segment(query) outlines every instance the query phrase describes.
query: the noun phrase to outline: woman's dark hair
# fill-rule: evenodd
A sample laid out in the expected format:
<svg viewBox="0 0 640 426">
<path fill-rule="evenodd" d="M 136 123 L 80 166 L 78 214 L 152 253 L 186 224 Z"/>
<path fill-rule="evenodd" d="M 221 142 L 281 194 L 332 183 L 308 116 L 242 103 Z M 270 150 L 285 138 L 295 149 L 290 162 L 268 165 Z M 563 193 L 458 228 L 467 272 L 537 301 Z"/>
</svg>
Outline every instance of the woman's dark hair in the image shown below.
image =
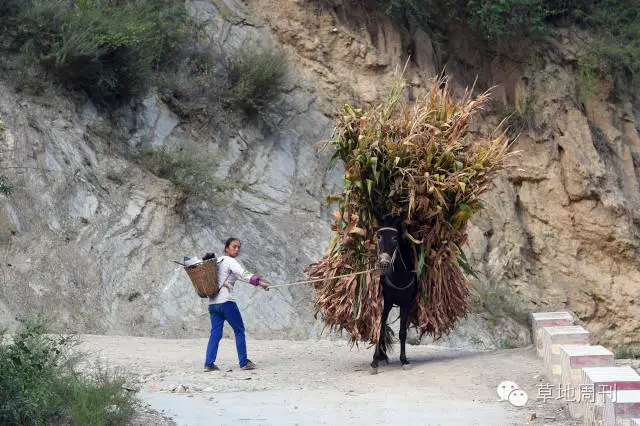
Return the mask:
<svg viewBox="0 0 640 426">
<path fill-rule="evenodd" d="M 228 238 L 225 242 L 225 249 L 227 249 L 233 241 L 239 241 L 239 239 L 234 237 L 230 237 L 232 238 Z"/>
</svg>

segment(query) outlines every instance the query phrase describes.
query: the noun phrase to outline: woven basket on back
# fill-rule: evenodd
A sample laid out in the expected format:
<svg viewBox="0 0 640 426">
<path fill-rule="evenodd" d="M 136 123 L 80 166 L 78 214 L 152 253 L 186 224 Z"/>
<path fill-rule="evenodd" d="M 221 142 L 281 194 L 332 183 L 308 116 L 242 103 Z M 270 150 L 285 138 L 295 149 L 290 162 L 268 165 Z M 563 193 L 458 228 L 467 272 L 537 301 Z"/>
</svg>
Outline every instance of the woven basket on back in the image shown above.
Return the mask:
<svg viewBox="0 0 640 426">
<path fill-rule="evenodd" d="M 197 295 L 203 298 L 216 296 L 218 292 L 217 267 L 217 262 L 215 258 L 211 258 L 195 265 L 185 266 L 184 268 L 191 280 Z"/>
</svg>

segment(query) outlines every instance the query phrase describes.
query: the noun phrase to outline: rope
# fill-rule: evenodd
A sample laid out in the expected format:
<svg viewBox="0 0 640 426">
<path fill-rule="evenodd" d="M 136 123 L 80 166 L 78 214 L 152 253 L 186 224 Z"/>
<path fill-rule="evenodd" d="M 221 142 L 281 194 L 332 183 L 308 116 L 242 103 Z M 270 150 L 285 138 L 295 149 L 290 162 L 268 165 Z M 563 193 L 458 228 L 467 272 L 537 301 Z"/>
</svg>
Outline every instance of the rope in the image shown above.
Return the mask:
<svg viewBox="0 0 640 426">
<path fill-rule="evenodd" d="M 267 283 L 269 285 L 269 289 L 296 285 L 307 284 L 315 282 L 323 281 L 327 279 L 335 279 L 350 276 L 358 275 L 378 270 L 374 268 L 375 269 L 371 269 L 363 271 L 340 275 L 334 277 L 300 281 L 290 283 L 274 285 Z M 206 315 L 209 313 L 207 312 L 199 314 L 202 315 Z M 248 282 L 239 278 L 238 279 L 239 281 Z M 175 261 L 173 262 L 181 264 L 180 262 Z"/>
<path fill-rule="evenodd" d="M 310 280 L 300 281 L 290 283 L 274 285 L 269 285 L 269 289 L 296 285 L 307 284 L 317 282 L 324 281 L 328 279 L 334 279 L 362 274 L 378 270 L 376 269 L 370 269 L 363 271 L 340 275 L 329 278 L 323 278 Z"/>
<path fill-rule="evenodd" d="M 370 272 L 378 270 L 374 268 L 363 271 L 345 274 L 336 276 L 329 278 L 324 278 L 309 280 L 302 281 L 298 281 L 290 283 L 274 285 L 267 283 L 269 285 L 269 289 L 276 288 L 291 286 L 296 285 L 307 284 L 317 282 L 324 281 L 328 279 L 334 279 L 363 274 Z M 185 266 L 184 263 L 172 260 L 172 262 L 180 265 Z M 238 278 L 239 281 L 248 282 L 248 281 Z"/>
</svg>

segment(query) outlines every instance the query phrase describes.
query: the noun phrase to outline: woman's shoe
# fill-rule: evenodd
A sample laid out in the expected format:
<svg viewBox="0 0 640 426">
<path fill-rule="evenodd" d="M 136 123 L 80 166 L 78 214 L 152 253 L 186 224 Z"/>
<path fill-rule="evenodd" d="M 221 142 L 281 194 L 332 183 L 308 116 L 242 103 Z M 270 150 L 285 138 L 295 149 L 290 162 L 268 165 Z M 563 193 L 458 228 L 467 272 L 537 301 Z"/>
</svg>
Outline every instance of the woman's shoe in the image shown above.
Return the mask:
<svg viewBox="0 0 640 426">
<path fill-rule="evenodd" d="M 243 366 L 239 368 L 242 370 L 252 370 L 256 368 L 256 366 L 252 361 L 248 360 L 247 359 L 247 363 Z"/>
</svg>

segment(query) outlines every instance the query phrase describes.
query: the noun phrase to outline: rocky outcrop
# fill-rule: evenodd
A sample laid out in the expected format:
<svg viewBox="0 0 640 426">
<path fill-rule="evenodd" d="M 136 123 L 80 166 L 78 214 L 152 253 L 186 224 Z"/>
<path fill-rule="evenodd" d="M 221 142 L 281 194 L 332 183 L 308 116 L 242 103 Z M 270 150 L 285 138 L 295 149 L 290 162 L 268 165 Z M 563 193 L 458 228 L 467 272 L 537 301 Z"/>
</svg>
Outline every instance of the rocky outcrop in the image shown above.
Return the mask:
<svg viewBox="0 0 640 426">
<path fill-rule="evenodd" d="M 266 23 L 280 42 L 292 50 L 303 72 L 315 81 L 339 108 L 345 101 L 362 105 L 371 104 L 385 98 L 393 81 L 395 71 L 401 71 L 407 66 L 405 76 L 409 82 L 410 96 L 419 95 L 427 78 L 433 77 L 440 70 L 431 40 L 422 30 L 415 30 L 412 35 L 394 25 L 383 14 L 346 2 L 317 2 L 313 8 L 305 0 L 260 0 L 250 4 L 253 14 Z M 410 54 L 411 62 L 405 64 Z"/>
<path fill-rule="evenodd" d="M 510 293 L 522 311 L 572 310 L 598 342 L 612 345 L 640 343 L 640 228 L 638 180 L 640 141 L 632 103 L 612 102 L 611 88 L 601 85 L 583 106 L 575 98 L 579 90 L 567 56 L 556 58 L 549 56 L 542 70 L 527 70 L 529 86 L 522 92 L 530 104 L 527 114 L 528 126 L 515 143 L 513 149 L 520 152 L 518 161 L 487 197 L 487 211 L 474 220 L 475 228 L 471 230 L 470 246 L 476 266 L 482 271 L 485 282 L 499 291 Z"/>
</svg>

